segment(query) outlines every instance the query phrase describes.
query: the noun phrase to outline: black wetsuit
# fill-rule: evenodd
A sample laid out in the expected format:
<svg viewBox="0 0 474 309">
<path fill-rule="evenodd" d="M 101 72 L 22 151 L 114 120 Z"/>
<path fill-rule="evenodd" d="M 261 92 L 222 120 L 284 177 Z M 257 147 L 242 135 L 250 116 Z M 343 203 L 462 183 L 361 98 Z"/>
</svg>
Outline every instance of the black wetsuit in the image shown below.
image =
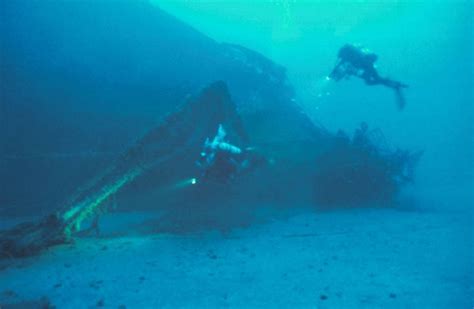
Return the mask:
<svg viewBox="0 0 474 309">
<path fill-rule="evenodd" d="M 351 44 L 346 44 L 338 51 L 338 61 L 335 67 L 329 76 L 331 78 L 337 81 L 352 76 L 358 77 L 364 80 L 367 85 L 383 85 L 395 90 L 400 108 L 403 108 L 405 103 L 400 90 L 408 86 L 400 82 L 385 78 L 380 76 L 375 67 L 375 63 L 378 57 L 376 54 L 369 52 Z"/>
</svg>

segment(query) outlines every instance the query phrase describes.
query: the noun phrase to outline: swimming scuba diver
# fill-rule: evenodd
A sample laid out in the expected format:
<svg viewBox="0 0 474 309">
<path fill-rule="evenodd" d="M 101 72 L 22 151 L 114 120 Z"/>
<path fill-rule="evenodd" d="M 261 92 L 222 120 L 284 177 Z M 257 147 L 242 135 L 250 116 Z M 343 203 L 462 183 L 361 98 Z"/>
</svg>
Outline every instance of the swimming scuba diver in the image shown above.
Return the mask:
<svg viewBox="0 0 474 309">
<path fill-rule="evenodd" d="M 344 78 L 348 79 L 351 76 L 355 76 L 364 80 L 367 85 L 382 85 L 390 88 L 394 90 L 396 95 L 399 108 L 404 109 L 405 101 L 401 91 L 402 87 L 407 89 L 408 85 L 402 83 L 388 78 L 381 77 L 377 71 L 375 65 L 376 60 L 379 59 L 377 55 L 364 48 L 351 44 L 346 44 L 338 51 L 338 59 L 336 65 L 329 76 L 333 80 L 338 81 Z"/>
<path fill-rule="evenodd" d="M 227 134 L 222 125 L 219 125 L 218 131 L 212 141 L 207 138 L 204 144 L 204 148 L 199 159 L 196 163 L 201 170 L 201 179 L 224 184 L 230 183 L 234 179 L 236 175 L 243 171 L 248 171 L 261 165 L 267 161 L 260 155 L 254 152 L 249 148 L 243 149 L 231 144 L 224 140 Z"/>
</svg>

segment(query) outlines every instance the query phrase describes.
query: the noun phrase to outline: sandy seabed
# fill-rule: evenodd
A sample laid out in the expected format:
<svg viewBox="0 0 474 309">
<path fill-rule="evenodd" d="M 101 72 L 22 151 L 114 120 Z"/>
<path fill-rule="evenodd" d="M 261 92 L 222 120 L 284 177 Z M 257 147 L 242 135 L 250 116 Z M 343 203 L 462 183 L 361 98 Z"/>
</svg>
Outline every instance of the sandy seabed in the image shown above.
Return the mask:
<svg viewBox="0 0 474 309">
<path fill-rule="evenodd" d="M 188 235 L 114 233 L 127 227 L 137 226 L 154 215 L 147 213 L 120 213 L 108 215 L 103 220 L 105 235 L 98 238 L 80 238 L 74 244 L 55 247 L 36 257 L 3 262 L 0 274 L 0 308 L 32 308 L 24 305 L 46 298 L 57 308 L 272 308 L 471 308 L 474 304 L 472 229 L 472 213 L 457 211 L 404 211 L 392 209 L 360 209 L 300 214 L 284 219 L 279 219 L 226 233 L 210 232 Z M 11 220 L 2 219 L 3 227 L 13 224 Z"/>
</svg>

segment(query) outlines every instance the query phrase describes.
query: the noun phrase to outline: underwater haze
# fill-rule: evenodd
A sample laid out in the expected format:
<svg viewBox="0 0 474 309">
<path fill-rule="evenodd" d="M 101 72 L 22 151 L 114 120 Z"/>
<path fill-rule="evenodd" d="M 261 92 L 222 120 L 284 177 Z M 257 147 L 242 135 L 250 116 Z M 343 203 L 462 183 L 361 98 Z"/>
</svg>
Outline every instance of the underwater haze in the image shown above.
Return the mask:
<svg viewBox="0 0 474 309">
<path fill-rule="evenodd" d="M 472 308 L 474 304 L 474 28 L 472 0 L 380 0 L 112 0 L 0 0 L 0 308 Z"/>
<path fill-rule="evenodd" d="M 251 5 L 246 1 L 152 1 L 157 5 L 219 41 L 238 43 L 256 50 L 286 67 L 291 81 L 297 89 L 303 105 L 308 114 L 331 130 L 344 129 L 353 130 L 363 121 L 381 129 L 392 143 L 406 147 L 425 150 L 423 161 L 420 165 L 420 181 L 432 185 L 460 183 L 472 184 L 474 139 L 473 134 L 473 44 L 472 2 L 468 1 L 320 1 L 276 1 L 257 1 Z M 407 109 L 397 113 L 390 90 L 364 87 L 362 81 L 352 80 L 343 84 L 325 85 L 324 78 L 330 71 L 336 60 L 336 51 L 345 43 L 357 43 L 371 49 L 379 55 L 378 66 L 382 73 L 402 80 L 411 86 L 406 93 L 408 104 Z"/>
</svg>

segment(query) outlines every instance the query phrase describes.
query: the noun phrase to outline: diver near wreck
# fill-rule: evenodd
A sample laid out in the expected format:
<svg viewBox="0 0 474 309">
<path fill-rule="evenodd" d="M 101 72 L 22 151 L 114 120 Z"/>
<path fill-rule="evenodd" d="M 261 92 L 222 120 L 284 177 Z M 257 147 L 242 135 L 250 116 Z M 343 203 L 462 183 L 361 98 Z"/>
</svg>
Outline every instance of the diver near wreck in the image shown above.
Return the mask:
<svg viewBox="0 0 474 309">
<path fill-rule="evenodd" d="M 402 88 L 406 88 L 409 86 L 403 83 L 384 77 L 380 76 L 376 68 L 375 63 L 378 58 L 376 54 L 369 51 L 369 50 L 353 44 L 346 44 L 338 51 L 338 59 L 334 68 L 328 77 L 336 81 L 340 81 L 344 78 L 347 79 L 351 76 L 354 76 L 363 79 L 367 85 L 371 86 L 376 85 L 381 85 L 393 89 L 396 95 L 398 106 L 402 110 L 405 105 L 405 100 L 402 93 Z"/>
<path fill-rule="evenodd" d="M 201 179 L 217 183 L 226 184 L 230 183 L 237 175 L 244 171 L 249 171 L 262 165 L 266 162 L 265 158 L 252 150 L 252 148 L 247 148 L 243 149 L 230 143 L 225 140 L 227 134 L 222 125 L 219 125 L 218 132 L 211 142 L 208 137 L 204 144 L 204 148 L 200 155 L 200 159 L 195 163 L 201 169 Z"/>
</svg>

